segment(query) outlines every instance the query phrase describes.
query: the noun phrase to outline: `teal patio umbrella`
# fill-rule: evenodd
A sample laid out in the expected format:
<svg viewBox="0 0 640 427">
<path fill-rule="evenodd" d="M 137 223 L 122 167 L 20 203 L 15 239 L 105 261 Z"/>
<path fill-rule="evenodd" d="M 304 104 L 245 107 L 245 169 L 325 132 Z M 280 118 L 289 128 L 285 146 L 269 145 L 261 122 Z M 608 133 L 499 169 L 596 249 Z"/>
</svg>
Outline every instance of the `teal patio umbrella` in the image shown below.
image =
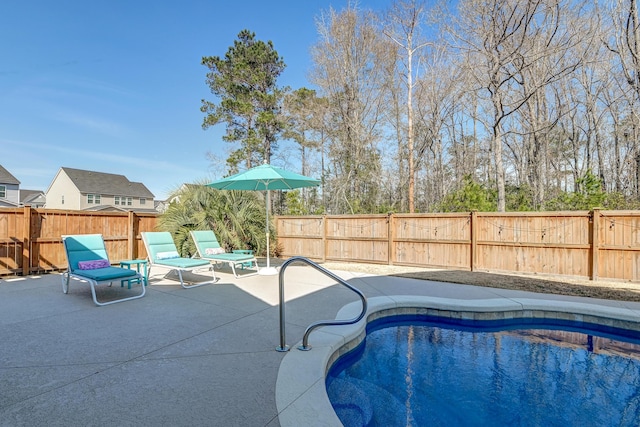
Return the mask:
<svg viewBox="0 0 640 427">
<path fill-rule="evenodd" d="M 270 267 L 269 234 L 269 194 L 270 190 L 287 190 L 308 187 L 318 186 L 321 182 L 316 179 L 299 174 L 280 168 L 265 163 L 265 164 L 213 182 L 206 185 L 221 190 L 235 190 L 266 191 L 266 232 L 267 254 L 267 267 L 259 270 L 262 275 L 277 274 L 277 269 Z"/>
</svg>

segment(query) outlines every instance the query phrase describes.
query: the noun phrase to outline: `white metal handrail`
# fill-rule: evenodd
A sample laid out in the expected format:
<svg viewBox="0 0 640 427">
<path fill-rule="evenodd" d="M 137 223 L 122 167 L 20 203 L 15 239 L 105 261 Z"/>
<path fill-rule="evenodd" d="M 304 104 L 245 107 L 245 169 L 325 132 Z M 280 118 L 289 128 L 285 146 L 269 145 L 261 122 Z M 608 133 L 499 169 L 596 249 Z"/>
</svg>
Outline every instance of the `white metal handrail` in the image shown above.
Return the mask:
<svg viewBox="0 0 640 427">
<path fill-rule="evenodd" d="M 313 330 L 321 326 L 328 326 L 347 325 L 356 323 L 362 319 L 365 315 L 367 310 L 367 300 L 365 296 L 361 291 L 349 284 L 344 280 L 333 273 L 310 260 L 303 257 L 292 257 L 282 264 L 279 274 L 279 293 L 280 315 L 280 346 L 276 348 L 276 351 L 285 352 L 289 350 L 289 346 L 286 345 L 285 330 L 285 312 L 284 289 L 284 274 L 287 266 L 295 262 L 302 262 L 312 267 L 336 281 L 354 292 L 360 297 L 362 304 L 362 312 L 355 318 L 347 320 L 328 320 L 315 322 L 306 328 L 303 338 L 302 345 L 297 348 L 300 350 L 307 351 L 312 348 L 308 343 L 308 337 Z"/>
</svg>

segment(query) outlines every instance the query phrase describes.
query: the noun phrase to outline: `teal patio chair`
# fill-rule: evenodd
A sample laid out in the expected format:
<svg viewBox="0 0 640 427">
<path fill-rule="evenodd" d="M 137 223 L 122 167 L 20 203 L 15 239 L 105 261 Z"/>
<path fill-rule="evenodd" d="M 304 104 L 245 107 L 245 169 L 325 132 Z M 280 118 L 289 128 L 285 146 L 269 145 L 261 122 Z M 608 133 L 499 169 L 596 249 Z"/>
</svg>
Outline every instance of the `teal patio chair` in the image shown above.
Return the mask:
<svg viewBox="0 0 640 427">
<path fill-rule="evenodd" d="M 169 232 L 142 232 L 141 234 L 147 253 L 149 264 L 149 277 L 151 268 L 156 267 L 177 272 L 181 286 L 186 289 L 192 288 L 214 283 L 218 280 L 214 270 L 209 261 L 205 260 L 182 257 L 178 254 L 173 238 Z M 205 269 L 212 271 L 212 280 L 188 285 L 183 280 L 183 272 L 190 271 L 204 270 Z"/>
<path fill-rule="evenodd" d="M 195 231 L 191 231 L 191 236 L 195 244 L 198 258 L 210 261 L 216 263 L 225 263 L 230 266 L 235 277 L 237 278 L 250 276 L 258 273 L 259 269 L 256 258 L 252 251 L 242 250 L 232 253 L 226 252 L 220 245 L 215 234 L 212 230 L 199 230 Z M 239 266 L 244 269 L 246 267 L 255 267 L 256 271 L 248 274 L 238 275 L 236 269 Z"/>
<path fill-rule="evenodd" d="M 102 306 L 135 299 L 143 297 L 146 292 L 142 275 L 133 270 L 111 266 L 103 238 L 101 234 L 88 234 L 84 235 L 63 235 L 62 239 L 68 264 L 67 271 L 62 274 L 63 293 L 68 293 L 71 278 L 85 282 L 90 285 L 93 300 L 96 305 Z M 140 284 L 141 290 L 140 294 L 105 302 L 98 302 L 96 294 L 96 285 L 108 283 L 110 287 L 114 281 L 122 283 L 122 280 L 135 281 Z"/>
</svg>

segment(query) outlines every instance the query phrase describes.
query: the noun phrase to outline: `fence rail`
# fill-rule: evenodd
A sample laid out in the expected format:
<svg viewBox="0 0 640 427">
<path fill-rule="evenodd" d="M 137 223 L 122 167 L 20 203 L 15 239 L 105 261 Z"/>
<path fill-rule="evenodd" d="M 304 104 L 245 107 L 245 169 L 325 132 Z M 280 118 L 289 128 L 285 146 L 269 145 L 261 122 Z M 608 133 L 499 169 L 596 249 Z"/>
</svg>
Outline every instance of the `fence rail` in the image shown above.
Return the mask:
<svg viewBox="0 0 640 427">
<path fill-rule="evenodd" d="M 111 261 L 115 263 L 125 259 L 132 259 L 147 256 L 140 236 L 140 231 L 154 231 L 156 224 L 157 214 L 148 214 L 129 212 L 97 212 L 25 208 L 0 208 L 0 275 L 20 274 L 24 275 L 65 269 L 67 265 L 61 235 L 98 233 L 103 235 Z"/>
<path fill-rule="evenodd" d="M 422 214 L 361 215 L 339 216 L 279 216 L 275 218 L 280 253 L 285 257 L 302 256 L 318 261 L 338 261 L 514 273 L 554 275 L 607 280 L 640 281 L 640 211 L 602 211 L 597 209 L 592 211 L 550 212 Z"/>
</svg>

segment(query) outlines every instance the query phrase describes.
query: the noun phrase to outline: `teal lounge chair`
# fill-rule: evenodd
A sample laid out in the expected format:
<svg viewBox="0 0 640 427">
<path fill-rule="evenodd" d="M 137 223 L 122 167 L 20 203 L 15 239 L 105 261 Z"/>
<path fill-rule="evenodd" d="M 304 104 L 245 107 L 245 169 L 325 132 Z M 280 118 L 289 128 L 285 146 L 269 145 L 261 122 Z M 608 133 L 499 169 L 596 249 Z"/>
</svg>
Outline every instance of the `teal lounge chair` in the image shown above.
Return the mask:
<svg viewBox="0 0 640 427">
<path fill-rule="evenodd" d="M 142 275 L 133 270 L 111 266 L 102 235 L 98 234 L 88 234 L 86 235 L 68 235 L 62 236 L 63 244 L 68 264 L 67 271 L 62 274 L 63 293 L 68 294 L 70 279 L 73 278 L 89 283 L 95 305 L 102 306 L 144 297 L 146 291 Z M 140 283 L 141 293 L 137 295 L 118 299 L 102 303 L 97 300 L 95 287 L 99 284 L 118 282 L 122 284 L 124 280 Z"/>
<path fill-rule="evenodd" d="M 226 263 L 230 266 L 235 277 L 237 278 L 250 276 L 258 273 L 259 269 L 256 258 L 251 251 L 242 250 L 237 252 L 231 253 L 225 251 L 220 245 L 215 234 L 212 230 L 199 230 L 190 232 L 197 250 L 197 256 L 201 259 L 216 263 Z M 246 267 L 255 267 L 257 271 L 247 274 L 238 275 L 236 269 L 238 266 L 244 269 Z"/>
<path fill-rule="evenodd" d="M 146 249 L 149 262 L 149 273 L 152 267 L 157 267 L 177 272 L 182 287 L 186 289 L 197 287 L 217 282 L 214 270 L 209 261 L 184 257 L 180 257 L 170 232 L 142 232 L 141 235 Z M 185 271 L 195 271 L 204 269 L 211 270 L 212 274 L 212 280 L 188 285 L 185 284 L 182 274 Z"/>
</svg>

